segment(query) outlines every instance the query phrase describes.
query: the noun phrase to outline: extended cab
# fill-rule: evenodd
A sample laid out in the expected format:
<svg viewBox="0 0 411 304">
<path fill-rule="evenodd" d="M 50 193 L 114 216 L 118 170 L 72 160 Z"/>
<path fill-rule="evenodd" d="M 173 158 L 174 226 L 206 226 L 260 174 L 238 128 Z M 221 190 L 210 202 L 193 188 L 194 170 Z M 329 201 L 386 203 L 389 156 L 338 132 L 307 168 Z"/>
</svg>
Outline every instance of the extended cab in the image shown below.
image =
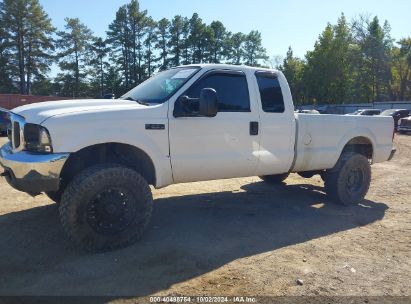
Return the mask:
<svg viewBox="0 0 411 304">
<path fill-rule="evenodd" d="M 293 171 L 307 178 L 319 173 L 325 182 L 325 190 L 334 201 L 347 205 L 360 202 L 367 193 L 371 178 L 371 164 L 389 160 L 395 151 L 392 143 L 394 123 L 392 117 L 363 117 L 335 115 L 295 114 L 290 90 L 284 75 L 279 71 L 241 66 L 219 65 L 194 65 L 178 67 L 159 73 L 116 100 L 69 100 L 26 105 L 9 112 L 11 120 L 10 141 L 0 149 L 0 163 L 4 168 L 4 176 L 14 188 L 34 195 L 43 192 L 59 204 L 60 217 L 65 231 L 74 242 L 91 250 L 104 250 L 122 247 L 138 239 L 148 224 L 152 210 L 152 196 L 149 185 L 159 188 L 170 184 L 250 176 L 259 176 L 268 183 L 280 183 Z"/>
</svg>

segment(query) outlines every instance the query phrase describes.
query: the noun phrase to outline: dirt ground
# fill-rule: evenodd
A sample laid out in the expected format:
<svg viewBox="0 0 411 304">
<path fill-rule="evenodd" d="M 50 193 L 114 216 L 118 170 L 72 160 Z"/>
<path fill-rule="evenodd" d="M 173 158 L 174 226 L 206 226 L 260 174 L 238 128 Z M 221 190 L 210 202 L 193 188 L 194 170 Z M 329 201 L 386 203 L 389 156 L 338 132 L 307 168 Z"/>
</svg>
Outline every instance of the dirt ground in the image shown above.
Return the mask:
<svg viewBox="0 0 411 304">
<path fill-rule="evenodd" d="M 0 295 L 107 295 L 111 296 L 186 295 L 248 296 L 265 295 L 322 295 L 326 296 L 343 295 L 411 295 L 411 136 L 398 135 L 395 141 L 399 151 L 393 161 L 373 166 L 373 179 L 370 191 L 364 202 L 356 207 L 343 207 L 331 203 L 323 191 L 323 183 L 318 176 L 308 180 L 292 174 L 283 186 L 267 186 L 256 177 L 176 185 L 154 191 L 155 209 L 149 230 L 140 242 L 126 249 L 102 254 L 85 253 L 74 248 L 67 242 L 59 223 L 57 207 L 44 194 L 33 198 L 8 186 L 4 179 L 0 179 Z M 297 279 L 303 280 L 302 286 L 296 283 Z"/>
</svg>

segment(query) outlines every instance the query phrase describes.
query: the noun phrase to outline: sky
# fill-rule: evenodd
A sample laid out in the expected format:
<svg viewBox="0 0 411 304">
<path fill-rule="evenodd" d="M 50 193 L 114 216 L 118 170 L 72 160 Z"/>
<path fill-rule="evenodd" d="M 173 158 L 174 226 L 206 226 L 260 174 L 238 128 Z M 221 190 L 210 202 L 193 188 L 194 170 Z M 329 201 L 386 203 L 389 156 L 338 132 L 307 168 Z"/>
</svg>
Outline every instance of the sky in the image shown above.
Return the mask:
<svg viewBox="0 0 411 304">
<path fill-rule="evenodd" d="M 285 1 L 275 0 L 206 0 L 140 0 L 140 7 L 156 20 L 166 17 L 170 19 L 177 14 L 189 17 L 196 11 L 207 25 L 214 20 L 220 20 L 229 31 L 247 33 L 255 29 L 262 33 L 263 44 L 269 56 L 280 55 L 284 57 L 290 45 L 293 49 L 296 56 L 303 57 L 307 51 L 312 49 L 316 40 L 329 21 L 334 25 L 343 11 L 349 21 L 361 14 L 377 15 L 381 21 L 388 20 L 392 29 L 391 33 L 392 37 L 398 40 L 403 37 L 411 36 L 411 0 L 393 0 L 389 1 L 369 0 L 311 0 L 307 1 L 299 0 L 289 0 Z M 109 24 L 114 20 L 116 12 L 120 6 L 129 2 L 129 0 L 40 0 L 41 4 L 52 20 L 54 25 L 59 29 L 64 29 L 64 17 L 77 17 L 91 29 L 95 35 L 104 36 Z"/>
</svg>

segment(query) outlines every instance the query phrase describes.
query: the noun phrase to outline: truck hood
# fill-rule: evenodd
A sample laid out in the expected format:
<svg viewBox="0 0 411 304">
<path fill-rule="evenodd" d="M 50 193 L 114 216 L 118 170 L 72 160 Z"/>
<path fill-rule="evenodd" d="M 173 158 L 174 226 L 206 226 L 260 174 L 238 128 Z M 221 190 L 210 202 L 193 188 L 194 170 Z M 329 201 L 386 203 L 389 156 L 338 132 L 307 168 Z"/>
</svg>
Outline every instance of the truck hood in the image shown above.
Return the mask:
<svg viewBox="0 0 411 304">
<path fill-rule="evenodd" d="M 65 100 L 45 102 L 30 104 L 15 108 L 12 112 L 24 117 L 26 121 L 31 123 L 40 124 L 47 119 L 53 116 L 68 114 L 79 112 L 83 112 L 107 110 L 116 110 L 127 109 L 146 108 L 146 106 L 138 104 L 137 102 L 125 100 L 91 99 L 86 99 L 82 100 Z"/>
</svg>

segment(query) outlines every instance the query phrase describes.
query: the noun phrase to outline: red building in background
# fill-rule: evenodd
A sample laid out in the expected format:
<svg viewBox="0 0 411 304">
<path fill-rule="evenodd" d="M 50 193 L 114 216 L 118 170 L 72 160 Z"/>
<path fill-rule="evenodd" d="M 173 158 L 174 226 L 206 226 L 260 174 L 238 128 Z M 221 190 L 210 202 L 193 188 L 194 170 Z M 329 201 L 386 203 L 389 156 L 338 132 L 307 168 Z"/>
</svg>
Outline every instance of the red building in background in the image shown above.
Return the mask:
<svg viewBox="0 0 411 304">
<path fill-rule="evenodd" d="M 15 94 L 0 94 L 0 108 L 4 108 L 10 110 L 16 107 L 23 105 L 34 103 L 47 101 L 62 100 L 73 99 L 69 97 L 46 96 L 25 95 Z"/>
</svg>

